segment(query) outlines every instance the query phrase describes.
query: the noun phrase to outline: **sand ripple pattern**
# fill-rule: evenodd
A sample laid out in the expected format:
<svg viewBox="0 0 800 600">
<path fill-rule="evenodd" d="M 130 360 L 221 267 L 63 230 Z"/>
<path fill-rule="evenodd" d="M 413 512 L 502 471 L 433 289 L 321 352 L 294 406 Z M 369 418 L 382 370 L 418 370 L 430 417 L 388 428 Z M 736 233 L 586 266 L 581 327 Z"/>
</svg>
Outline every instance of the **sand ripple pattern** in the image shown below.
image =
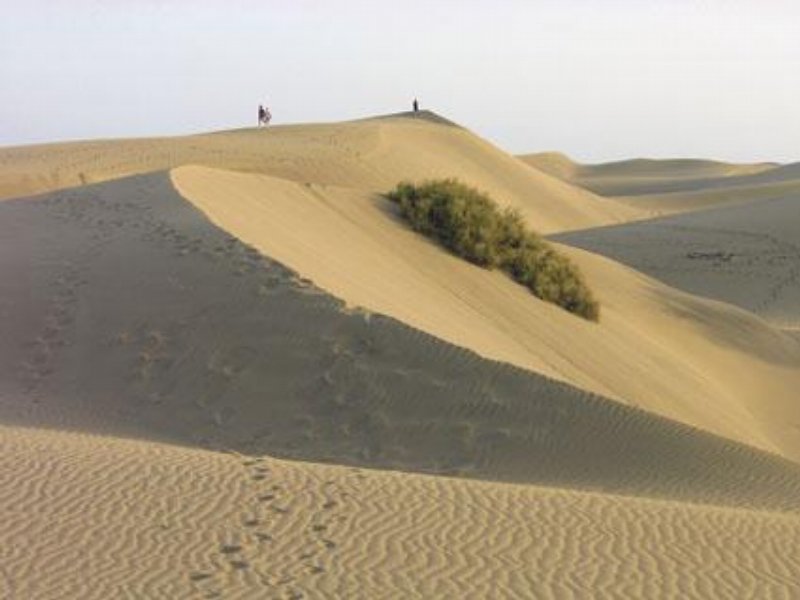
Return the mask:
<svg viewBox="0 0 800 600">
<path fill-rule="evenodd" d="M 531 487 L 236 456 L 97 436 L 0 427 L 0 591 L 4 598 L 46 599 L 169 598 L 674 598 L 796 598 L 800 592 L 800 522 L 796 516 Z"/>
</svg>

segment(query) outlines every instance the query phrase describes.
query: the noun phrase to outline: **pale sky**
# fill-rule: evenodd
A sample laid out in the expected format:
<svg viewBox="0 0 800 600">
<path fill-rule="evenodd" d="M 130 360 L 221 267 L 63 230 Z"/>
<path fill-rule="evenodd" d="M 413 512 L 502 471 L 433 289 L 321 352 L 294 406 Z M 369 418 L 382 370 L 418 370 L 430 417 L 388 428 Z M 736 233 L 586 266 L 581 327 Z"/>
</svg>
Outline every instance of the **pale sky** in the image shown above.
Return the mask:
<svg viewBox="0 0 800 600">
<path fill-rule="evenodd" d="M 512 153 L 558 150 L 587 163 L 634 157 L 703 157 L 737 161 L 800 161 L 800 0 L 412 0 L 388 2 L 380 0 L 163 1 L 153 0 L 4 0 L 0 25 L 0 146 L 77 139 L 185 134 L 253 125 L 258 103 L 269 105 L 275 124 L 343 120 L 408 110 L 415 95 L 423 106 L 464 125 Z"/>
</svg>

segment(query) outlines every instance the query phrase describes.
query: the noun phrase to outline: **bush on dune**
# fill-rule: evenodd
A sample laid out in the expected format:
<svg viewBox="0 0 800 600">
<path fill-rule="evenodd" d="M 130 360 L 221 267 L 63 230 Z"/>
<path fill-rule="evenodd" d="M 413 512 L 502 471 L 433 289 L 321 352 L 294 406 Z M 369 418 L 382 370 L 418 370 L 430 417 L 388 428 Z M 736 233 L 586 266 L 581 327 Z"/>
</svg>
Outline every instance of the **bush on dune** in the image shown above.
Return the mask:
<svg viewBox="0 0 800 600">
<path fill-rule="evenodd" d="M 521 215 L 513 209 L 500 209 L 494 201 L 486 195 L 453 179 L 426 182 L 422 184 L 401 183 L 386 196 L 399 205 L 403 216 L 408 220 L 413 229 L 438 241 L 455 254 L 475 264 L 488 268 L 500 268 L 542 300 L 553 303 L 588 320 L 597 321 L 599 317 L 599 305 L 593 297 L 577 267 L 567 258 L 559 254 L 544 240 L 526 227 Z"/>
</svg>

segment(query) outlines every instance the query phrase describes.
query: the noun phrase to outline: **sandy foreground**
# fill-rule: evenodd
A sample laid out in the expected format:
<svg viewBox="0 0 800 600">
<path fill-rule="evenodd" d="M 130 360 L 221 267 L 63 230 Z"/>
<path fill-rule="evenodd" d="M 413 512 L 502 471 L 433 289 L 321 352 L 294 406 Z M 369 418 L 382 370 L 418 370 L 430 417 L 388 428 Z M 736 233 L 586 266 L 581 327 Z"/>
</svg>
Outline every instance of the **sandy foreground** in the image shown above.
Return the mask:
<svg viewBox="0 0 800 600">
<path fill-rule="evenodd" d="M 790 598 L 800 594 L 800 523 L 797 516 L 514 485 L 245 457 L 93 435 L 4 427 L 0 429 L 1 510 L 0 589 L 7 598 L 381 598 L 516 597 L 549 598 L 643 597 Z"/>
<path fill-rule="evenodd" d="M 0 352 L 0 596 L 27 598 L 610 597 L 792 597 L 800 593 L 800 518 L 800 336 L 788 327 L 794 323 L 793 197 L 766 201 L 751 189 L 795 185 L 793 166 L 633 161 L 588 169 L 561 157 L 521 161 L 431 113 L 332 124 L 291 126 L 175 138 L 61 144 L 0 150 Z M 503 276 L 463 263 L 407 229 L 382 193 L 401 180 L 455 175 L 520 209 L 533 227 L 553 236 L 582 269 L 603 305 L 600 324 L 588 323 L 538 300 Z M 636 204 L 635 198 L 663 194 L 720 194 L 733 186 L 739 197 L 711 196 L 696 206 Z M 577 179 L 614 181 L 616 197 Z"/>
</svg>

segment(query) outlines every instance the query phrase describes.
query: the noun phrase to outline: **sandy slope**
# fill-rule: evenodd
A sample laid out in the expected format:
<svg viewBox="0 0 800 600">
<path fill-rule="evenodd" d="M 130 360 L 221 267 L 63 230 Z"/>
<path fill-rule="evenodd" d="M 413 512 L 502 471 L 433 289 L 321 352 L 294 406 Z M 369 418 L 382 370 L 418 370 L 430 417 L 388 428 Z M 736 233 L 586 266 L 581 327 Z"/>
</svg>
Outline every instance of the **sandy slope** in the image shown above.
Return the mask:
<svg viewBox="0 0 800 600">
<path fill-rule="evenodd" d="M 638 159 L 596 164 L 580 164 L 559 153 L 550 152 L 524 155 L 519 157 L 525 163 L 539 170 L 603 196 L 635 196 L 695 191 L 721 187 L 748 186 L 790 179 L 797 179 L 796 166 L 780 167 L 772 163 L 736 164 L 696 159 Z"/>
<path fill-rule="evenodd" d="M 800 335 L 778 330 L 749 312 L 672 289 L 606 258 L 562 246 L 582 267 L 603 305 L 601 324 L 587 323 L 535 298 L 507 279 L 461 262 L 407 229 L 379 193 L 401 179 L 456 175 L 519 208 L 541 231 L 566 231 L 641 218 L 645 212 L 593 195 L 528 167 L 457 126 L 426 113 L 344 123 L 239 131 L 182 138 L 93 142 L 0 150 L 0 197 L 55 191 L 0 204 L 0 596 L 25 598 L 192 597 L 257 598 L 380 597 L 792 597 L 800 593 L 798 514 L 800 503 L 800 433 L 795 392 L 800 386 Z M 783 250 L 793 208 L 788 202 L 778 209 L 782 230 L 765 212 L 752 237 L 769 237 Z M 239 456 L 236 451 L 337 464 L 323 465 Z M 790 167 L 760 185 L 784 185 L 794 177 Z M 746 227 L 733 211 L 722 222 Z"/>
<path fill-rule="evenodd" d="M 788 197 L 800 197 L 800 178 L 794 179 L 778 180 L 774 182 L 754 183 L 744 180 L 742 184 L 725 187 L 721 186 L 683 192 L 661 193 L 653 193 L 637 196 L 618 197 L 618 202 L 663 215 L 712 208 L 720 206 L 741 204 L 757 201 L 765 201 Z"/>
<path fill-rule="evenodd" d="M 800 522 L 795 515 L 721 508 L 550 489 L 262 459 L 257 460 L 138 441 L 0 426 L 0 596 L 36 600 L 63 598 L 313 598 L 336 597 L 363 598 L 501 597 L 562 598 L 674 597 L 689 598 L 788 598 L 800 595 Z"/>
<path fill-rule="evenodd" d="M 600 325 L 591 324 L 531 297 L 528 292 L 504 277 L 463 263 L 407 229 L 392 213 L 390 203 L 375 195 L 331 186 L 304 186 L 272 178 L 187 166 L 172 173 L 178 189 L 217 224 L 351 304 L 388 315 L 458 345 L 470 348 L 482 355 L 543 373 L 592 391 L 748 443 L 800 457 L 800 444 L 794 410 L 795 391 L 800 383 L 800 349 L 795 340 L 742 311 L 696 299 L 672 290 L 608 261 L 564 248 L 580 263 L 603 306 Z"/>
<path fill-rule="evenodd" d="M 535 373 L 485 359 L 389 317 L 351 309 L 216 226 L 175 191 L 167 173 L 137 177 L 0 204 L 0 328 L 5 334 L 0 347 L 0 418 L 3 422 L 80 430 L 312 460 L 412 470 L 774 508 L 800 507 L 800 466 L 619 404 Z M 433 286 L 425 270 L 414 279 L 390 261 L 383 268 L 417 297 L 417 310 L 435 300 L 456 314 L 448 324 L 494 337 L 496 347 L 515 346 L 510 321 L 491 321 L 492 309 L 509 307 L 508 318 L 552 344 L 560 322 L 571 336 L 583 335 L 592 357 L 601 329 L 535 300 L 499 276 L 460 263 L 379 213 L 376 232 L 391 249 L 393 231 L 410 239 L 403 242 L 412 276 L 424 264 L 450 292 Z M 340 248 L 357 247 L 364 232 L 349 230 L 300 195 L 287 201 L 306 215 L 301 228 L 313 232 L 313 215 L 319 214 L 331 238 L 308 244 L 327 253 L 318 260 L 328 263 L 345 260 Z M 699 397 L 681 415 L 712 414 L 711 406 L 718 401 L 718 422 L 743 440 L 761 434 L 764 447 L 779 441 L 754 418 L 735 420 L 737 406 L 721 397 Z M 355 282 L 366 274 L 352 261 L 346 269 Z M 238 187 L 231 185 L 227 207 L 237 207 Z M 297 223 L 274 220 L 277 230 L 292 231 Z M 536 332 L 533 321 L 547 321 L 553 329 Z M 434 304 L 425 309 L 446 317 Z M 629 366 L 605 364 L 626 372 Z"/>
<path fill-rule="evenodd" d="M 520 155 L 517 156 L 521 161 L 542 172 L 547 173 L 564 181 L 568 182 L 572 182 L 578 177 L 582 165 L 574 161 L 565 154 L 560 152 L 553 151 Z"/>
<path fill-rule="evenodd" d="M 523 163 L 466 130 L 447 123 L 432 113 L 423 112 L 417 115 L 409 114 L 341 123 L 281 126 L 258 130 L 249 129 L 186 137 L 83 142 L 0 149 L 0 198 L 21 196 L 188 164 L 198 164 L 268 174 L 303 183 L 331 184 L 386 192 L 402 180 L 418 180 L 437 177 L 457 177 L 490 193 L 500 202 L 518 207 L 543 233 L 627 221 L 641 216 L 641 211 L 592 194 L 526 167 Z"/>
<path fill-rule="evenodd" d="M 800 194 L 771 200 L 766 199 L 693 213 L 672 216 L 620 227 L 601 228 L 565 235 L 559 239 L 618 260 L 672 285 L 696 294 L 729 302 L 749 310 L 782 327 L 800 328 Z"/>
</svg>

